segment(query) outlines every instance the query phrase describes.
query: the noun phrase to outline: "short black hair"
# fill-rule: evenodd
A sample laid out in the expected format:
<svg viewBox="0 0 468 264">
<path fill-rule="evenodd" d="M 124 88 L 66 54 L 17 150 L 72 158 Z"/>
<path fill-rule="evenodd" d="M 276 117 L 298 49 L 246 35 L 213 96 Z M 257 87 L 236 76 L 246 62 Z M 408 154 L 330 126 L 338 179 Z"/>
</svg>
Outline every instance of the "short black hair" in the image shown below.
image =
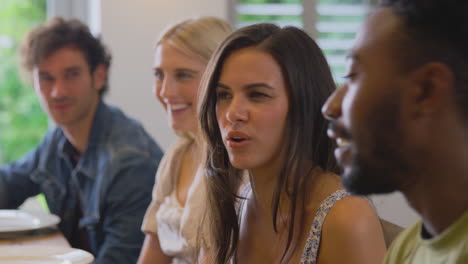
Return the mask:
<svg viewBox="0 0 468 264">
<path fill-rule="evenodd" d="M 68 46 L 78 49 L 84 56 L 92 73 L 96 70 L 97 66 L 102 65 L 109 69 L 111 62 L 111 56 L 107 49 L 100 39 L 93 36 L 88 27 L 83 23 L 76 19 L 65 19 L 60 17 L 56 17 L 49 20 L 46 24 L 38 26 L 27 34 L 23 41 L 20 53 L 22 68 L 26 73 L 31 74 L 34 67 L 36 65 L 59 49 Z M 100 91 L 101 97 L 108 89 L 107 79 Z"/>
<path fill-rule="evenodd" d="M 404 47 L 399 47 L 399 53 L 405 53 L 398 57 L 407 59 L 402 64 L 403 67 L 410 65 L 418 66 L 431 61 L 438 61 L 444 63 L 450 67 L 455 76 L 456 84 L 455 97 L 460 111 L 463 118 L 468 122 L 468 1 L 464 0 L 381 0 L 380 7 L 392 8 L 396 15 L 403 19 L 403 23 Z"/>
</svg>

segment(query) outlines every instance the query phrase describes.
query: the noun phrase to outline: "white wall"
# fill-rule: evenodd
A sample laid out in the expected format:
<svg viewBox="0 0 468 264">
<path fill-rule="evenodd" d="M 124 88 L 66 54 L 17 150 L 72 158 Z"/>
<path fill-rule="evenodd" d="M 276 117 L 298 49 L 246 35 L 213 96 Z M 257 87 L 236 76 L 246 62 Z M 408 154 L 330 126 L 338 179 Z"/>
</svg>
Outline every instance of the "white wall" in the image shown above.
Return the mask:
<svg viewBox="0 0 468 264">
<path fill-rule="evenodd" d="M 402 194 L 398 192 L 388 195 L 375 195 L 371 197 L 374 204 L 380 217 L 403 227 L 407 227 L 415 223 L 419 217 L 412 208 L 409 207 L 406 200 Z"/>
<path fill-rule="evenodd" d="M 109 47 L 113 55 L 110 79 L 110 92 L 107 96 L 106 102 L 118 105 L 129 115 L 141 121 L 162 148 L 167 149 L 176 138 L 168 126 L 165 112 L 153 96 L 152 91 L 153 78 L 152 71 L 152 63 L 155 40 L 162 30 L 168 25 L 193 16 L 211 15 L 227 19 L 227 2 L 222 0 L 199 0 L 193 1 L 177 0 L 101 0 L 101 31 L 103 40 Z"/>
</svg>

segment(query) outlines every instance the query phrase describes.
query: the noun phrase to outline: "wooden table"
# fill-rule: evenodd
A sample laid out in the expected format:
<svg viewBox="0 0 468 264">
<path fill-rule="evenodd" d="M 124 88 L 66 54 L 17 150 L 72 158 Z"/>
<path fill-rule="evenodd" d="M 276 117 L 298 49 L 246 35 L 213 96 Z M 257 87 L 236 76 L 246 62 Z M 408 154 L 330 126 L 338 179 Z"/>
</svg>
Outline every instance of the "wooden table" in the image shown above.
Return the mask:
<svg viewBox="0 0 468 264">
<path fill-rule="evenodd" d="M 63 235 L 58 229 L 54 228 L 46 228 L 44 229 L 27 232 L 18 236 L 7 237 L 1 238 L 0 236 L 0 247 L 11 246 L 42 246 L 65 247 L 70 247 L 70 245 Z"/>
</svg>

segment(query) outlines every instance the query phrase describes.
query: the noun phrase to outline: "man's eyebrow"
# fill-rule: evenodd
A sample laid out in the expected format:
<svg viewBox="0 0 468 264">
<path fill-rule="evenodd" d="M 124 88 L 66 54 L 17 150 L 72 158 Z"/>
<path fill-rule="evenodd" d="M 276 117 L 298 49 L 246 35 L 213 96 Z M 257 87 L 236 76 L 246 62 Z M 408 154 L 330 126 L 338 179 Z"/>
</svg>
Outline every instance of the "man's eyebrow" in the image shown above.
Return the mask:
<svg viewBox="0 0 468 264">
<path fill-rule="evenodd" d="M 68 73 L 72 72 L 81 71 L 83 70 L 82 67 L 78 66 L 69 66 L 71 67 L 66 67 L 63 71 L 64 73 Z M 52 77 L 52 76 L 49 72 L 45 71 L 38 70 L 38 75 L 42 77 Z"/>
<path fill-rule="evenodd" d="M 45 77 L 49 77 L 52 75 L 48 72 L 44 71 L 38 71 L 38 75 L 41 76 Z"/>
<path fill-rule="evenodd" d="M 78 66 L 69 66 L 71 67 L 66 67 L 64 71 L 66 72 L 75 71 L 80 71 L 82 68 Z"/>
</svg>

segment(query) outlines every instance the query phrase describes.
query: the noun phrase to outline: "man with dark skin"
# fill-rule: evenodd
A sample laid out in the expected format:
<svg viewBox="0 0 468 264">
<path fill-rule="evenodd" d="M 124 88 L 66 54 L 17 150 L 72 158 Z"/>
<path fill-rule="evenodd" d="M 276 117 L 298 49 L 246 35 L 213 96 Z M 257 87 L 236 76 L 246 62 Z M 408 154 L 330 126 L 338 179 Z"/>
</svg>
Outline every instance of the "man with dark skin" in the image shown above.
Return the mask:
<svg viewBox="0 0 468 264">
<path fill-rule="evenodd" d="M 331 121 L 328 134 L 338 142 L 335 154 L 344 170 L 342 177 L 344 186 L 353 193 L 365 195 L 401 191 L 409 203 L 423 219 L 399 235 L 389 250 L 385 263 L 468 263 L 468 153 L 468 15 L 468 2 L 452 0 L 384 0 L 376 11 L 369 16 L 358 36 L 349 56 L 350 64 L 344 85 L 338 88 L 323 107 L 323 114 Z"/>
</svg>

